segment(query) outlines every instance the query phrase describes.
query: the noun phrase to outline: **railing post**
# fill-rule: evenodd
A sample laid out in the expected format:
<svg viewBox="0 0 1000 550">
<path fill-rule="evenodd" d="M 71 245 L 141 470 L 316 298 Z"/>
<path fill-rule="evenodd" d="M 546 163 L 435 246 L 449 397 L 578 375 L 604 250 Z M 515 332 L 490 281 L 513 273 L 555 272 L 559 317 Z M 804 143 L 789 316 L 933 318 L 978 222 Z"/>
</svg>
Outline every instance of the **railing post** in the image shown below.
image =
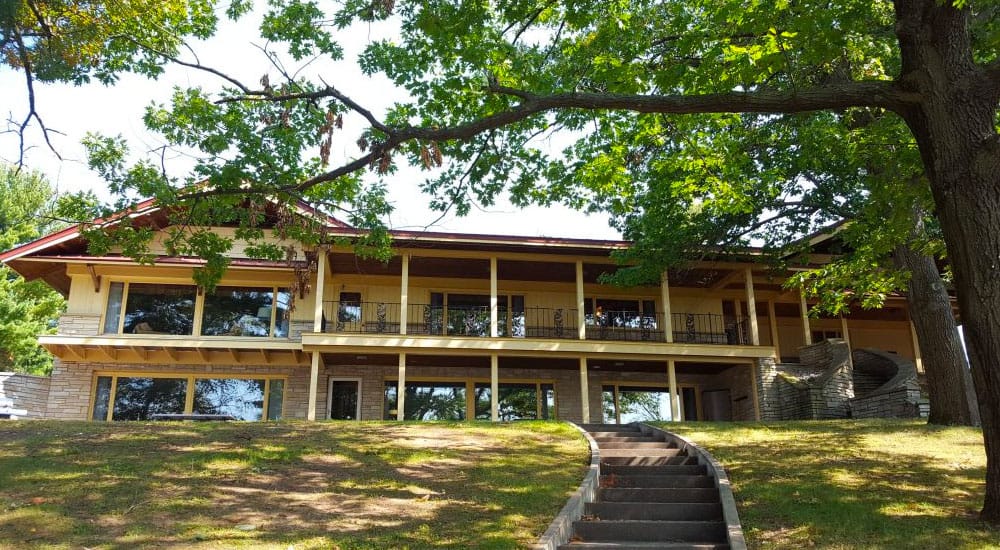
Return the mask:
<svg viewBox="0 0 1000 550">
<path fill-rule="evenodd" d="M 664 342 L 671 343 L 674 341 L 673 336 L 672 313 L 669 294 L 669 287 L 668 274 L 665 269 L 661 275 L 661 297 L 663 317 Z"/>
<path fill-rule="evenodd" d="M 407 254 L 403 254 L 401 260 L 401 292 L 399 318 L 399 335 L 407 335 L 408 313 L 408 288 L 409 262 L 410 256 Z"/>
</svg>

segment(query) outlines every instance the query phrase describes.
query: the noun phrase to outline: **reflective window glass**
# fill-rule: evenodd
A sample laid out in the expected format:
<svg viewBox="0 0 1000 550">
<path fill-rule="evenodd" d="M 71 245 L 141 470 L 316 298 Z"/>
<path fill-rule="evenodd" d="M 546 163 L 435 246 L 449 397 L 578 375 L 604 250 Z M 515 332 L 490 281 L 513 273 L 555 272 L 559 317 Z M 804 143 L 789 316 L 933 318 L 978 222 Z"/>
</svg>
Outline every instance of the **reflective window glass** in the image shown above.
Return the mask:
<svg viewBox="0 0 1000 550">
<path fill-rule="evenodd" d="M 108 412 L 110 396 L 112 384 L 112 377 L 108 376 L 99 376 L 97 381 L 93 406 L 92 420 L 101 421 L 106 421 Z"/>
<path fill-rule="evenodd" d="M 118 377 L 115 387 L 115 400 L 113 408 L 113 420 L 150 420 L 153 414 L 182 414 L 185 409 L 185 403 L 187 391 L 187 379 L 130 377 Z"/>
<path fill-rule="evenodd" d="M 272 288 L 228 287 L 218 287 L 214 293 L 205 295 L 201 335 L 218 336 L 223 335 L 265 337 L 270 333 L 274 292 Z M 283 312 L 279 304 L 278 318 L 285 317 L 286 305 Z"/>
<path fill-rule="evenodd" d="M 284 381 L 280 379 L 271 379 L 269 387 L 268 405 L 267 420 L 278 420 L 282 417 L 283 394 Z"/>
<path fill-rule="evenodd" d="M 193 414 L 207 414 L 232 416 L 239 420 L 250 421 L 258 421 L 262 419 L 264 399 L 265 381 L 243 379 L 227 378 L 225 379 L 196 379 L 195 384 L 194 402 L 192 410 Z"/>
<path fill-rule="evenodd" d="M 121 315 L 121 307 L 124 294 L 124 283 L 120 282 L 114 282 L 109 285 L 109 294 L 104 323 L 104 333 L 113 334 L 117 334 Z"/>
<path fill-rule="evenodd" d="M 136 283 L 129 283 L 125 312 L 124 333 L 191 335 L 193 328 L 193 319 L 196 291 L 194 286 Z"/>
<path fill-rule="evenodd" d="M 498 398 L 498 417 L 502 421 L 538 419 L 538 400 L 537 385 L 532 383 L 523 384 L 501 383 L 499 387 Z M 491 386 L 487 383 L 477 383 L 475 387 L 476 407 L 476 419 L 487 420 L 491 419 Z"/>
<path fill-rule="evenodd" d="M 464 420 L 466 416 L 466 388 L 464 382 L 407 382 L 405 390 L 404 411 L 404 419 L 428 421 L 435 420 Z M 397 383 L 389 381 L 385 386 L 385 419 L 396 419 L 396 406 Z"/>
</svg>

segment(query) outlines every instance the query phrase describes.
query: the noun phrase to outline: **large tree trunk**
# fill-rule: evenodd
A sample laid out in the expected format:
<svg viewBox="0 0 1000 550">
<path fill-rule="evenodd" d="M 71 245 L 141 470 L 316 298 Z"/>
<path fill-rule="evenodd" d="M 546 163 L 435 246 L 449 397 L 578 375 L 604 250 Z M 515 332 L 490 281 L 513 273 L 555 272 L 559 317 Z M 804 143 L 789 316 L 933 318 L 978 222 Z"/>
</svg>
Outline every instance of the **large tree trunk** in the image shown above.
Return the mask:
<svg viewBox="0 0 1000 550">
<path fill-rule="evenodd" d="M 981 519 L 1000 525 L 1000 141 L 995 124 L 1000 88 L 993 75 L 977 65 L 973 59 L 968 26 L 968 10 L 956 10 L 951 3 L 934 0 L 895 0 L 897 22 L 895 30 L 899 40 L 902 65 L 900 85 L 919 94 L 919 104 L 899 111 L 915 136 L 931 186 L 955 278 L 955 283 L 980 411 L 987 459 L 986 490 Z"/>
<path fill-rule="evenodd" d="M 907 246 L 898 246 L 894 252 L 894 259 L 897 266 L 911 273 L 908 289 L 908 302 L 915 331 L 922 356 L 930 402 L 929 423 L 947 425 L 979 425 L 979 417 L 971 375 L 966 357 L 954 319 L 950 299 L 933 258 L 915 251 Z"/>
</svg>

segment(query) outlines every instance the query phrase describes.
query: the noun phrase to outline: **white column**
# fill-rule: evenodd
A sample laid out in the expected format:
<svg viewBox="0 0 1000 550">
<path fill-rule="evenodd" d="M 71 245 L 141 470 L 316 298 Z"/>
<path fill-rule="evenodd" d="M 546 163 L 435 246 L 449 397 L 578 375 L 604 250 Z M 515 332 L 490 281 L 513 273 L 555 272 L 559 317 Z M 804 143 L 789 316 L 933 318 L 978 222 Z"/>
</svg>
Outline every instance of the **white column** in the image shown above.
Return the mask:
<svg viewBox="0 0 1000 550">
<path fill-rule="evenodd" d="M 499 392 L 498 357 L 495 353 L 490 356 L 491 362 L 491 421 L 496 423 L 499 419 L 498 408 Z"/>
<path fill-rule="evenodd" d="M 676 376 L 675 361 L 671 359 L 667 361 L 669 390 L 671 405 L 671 420 L 676 422 L 681 420 L 681 411 L 679 395 Z"/>
<path fill-rule="evenodd" d="M 498 288 L 497 261 L 497 257 L 490 257 L 490 336 L 494 338 L 498 337 Z"/>
<path fill-rule="evenodd" d="M 324 248 L 317 251 L 317 276 L 315 289 L 313 291 L 315 301 L 314 308 L 314 332 L 318 333 L 322 331 L 324 296 L 326 274 L 328 262 L 327 252 Z"/>
<path fill-rule="evenodd" d="M 846 318 L 842 315 L 840 316 L 842 337 L 846 344 L 848 348 L 848 362 L 853 370 L 853 362 L 852 349 L 847 322 Z"/>
<path fill-rule="evenodd" d="M 408 327 L 408 290 L 409 262 L 410 256 L 407 254 L 403 254 L 401 260 L 401 287 L 400 304 L 399 321 L 400 323 L 399 334 L 406 335 Z"/>
<path fill-rule="evenodd" d="M 576 280 L 577 302 L 578 339 L 582 340 L 586 339 L 585 301 L 583 270 L 583 261 L 576 261 Z"/>
<path fill-rule="evenodd" d="M 590 423 L 589 391 L 588 380 L 587 358 L 583 357 L 580 357 L 580 377 L 581 399 L 581 403 L 582 423 Z"/>
<path fill-rule="evenodd" d="M 804 343 L 806 345 L 812 345 L 812 338 L 808 313 L 808 308 L 804 292 L 800 293 L 800 310 L 802 318 L 803 327 Z"/>
<path fill-rule="evenodd" d="M 405 389 L 406 367 L 406 353 L 400 353 L 399 356 L 398 371 L 397 394 L 397 412 L 396 419 L 401 422 L 405 417 Z"/>
<path fill-rule="evenodd" d="M 664 332 L 664 339 L 668 344 L 673 342 L 672 312 L 669 294 L 669 283 L 666 269 L 661 275 L 661 299 L 663 315 L 664 316 L 662 325 Z"/>
<path fill-rule="evenodd" d="M 922 356 L 914 324 L 913 325 L 912 318 L 909 322 L 912 346 L 914 355 L 914 362 L 917 372 L 922 373 L 924 372 L 924 366 L 922 360 Z"/>
<path fill-rule="evenodd" d="M 778 329 L 777 325 L 775 304 L 773 300 L 768 302 L 768 312 L 772 346 L 775 348 L 775 355 L 780 363 L 780 357 L 781 357 L 779 340 Z"/>
<path fill-rule="evenodd" d="M 308 405 L 307 412 L 307 420 L 316 421 L 317 398 L 319 370 L 320 364 L 322 360 L 320 352 L 312 352 L 311 365 L 309 383 Z"/>
<path fill-rule="evenodd" d="M 749 319 L 750 335 L 750 341 L 751 345 L 758 346 L 760 345 L 758 322 L 756 310 L 756 305 L 751 268 L 747 267 L 745 271 L 745 282 L 747 298 L 747 314 Z"/>
</svg>

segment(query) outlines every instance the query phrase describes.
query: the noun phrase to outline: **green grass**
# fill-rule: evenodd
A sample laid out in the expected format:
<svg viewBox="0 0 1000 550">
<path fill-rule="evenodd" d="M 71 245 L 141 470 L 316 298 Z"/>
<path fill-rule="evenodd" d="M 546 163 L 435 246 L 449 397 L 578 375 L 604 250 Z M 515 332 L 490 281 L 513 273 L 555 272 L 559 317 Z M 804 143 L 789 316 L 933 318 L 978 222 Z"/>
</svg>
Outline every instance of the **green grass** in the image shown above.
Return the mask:
<svg viewBox="0 0 1000 550">
<path fill-rule="evenodd" d="M 732 483 L 750 548 L 905 549 L 1000 549 L 1000 530 L 991 529 L 976 518 L 984 495 L 985 457 L 981 431 L 969 428 L 928 426 L 921 421 L 835 421 L 767 423 L 711 423 L 663 424 L 663 428 L 683 435 L 710 451 L 726 467 Z"/>
<path fill-rule="evenodd" d="M 476 424 L 316 423 L 143 423 L 11 422 L 0 424 L 0 549 L 43 548 L 119 549 L 140 547 L 309 549 L 314 548 L 521 548 L 535 541 L 580 482 L 589 459 L 585 440 L 571 427 L 557 423 Z"/>
</svg>

